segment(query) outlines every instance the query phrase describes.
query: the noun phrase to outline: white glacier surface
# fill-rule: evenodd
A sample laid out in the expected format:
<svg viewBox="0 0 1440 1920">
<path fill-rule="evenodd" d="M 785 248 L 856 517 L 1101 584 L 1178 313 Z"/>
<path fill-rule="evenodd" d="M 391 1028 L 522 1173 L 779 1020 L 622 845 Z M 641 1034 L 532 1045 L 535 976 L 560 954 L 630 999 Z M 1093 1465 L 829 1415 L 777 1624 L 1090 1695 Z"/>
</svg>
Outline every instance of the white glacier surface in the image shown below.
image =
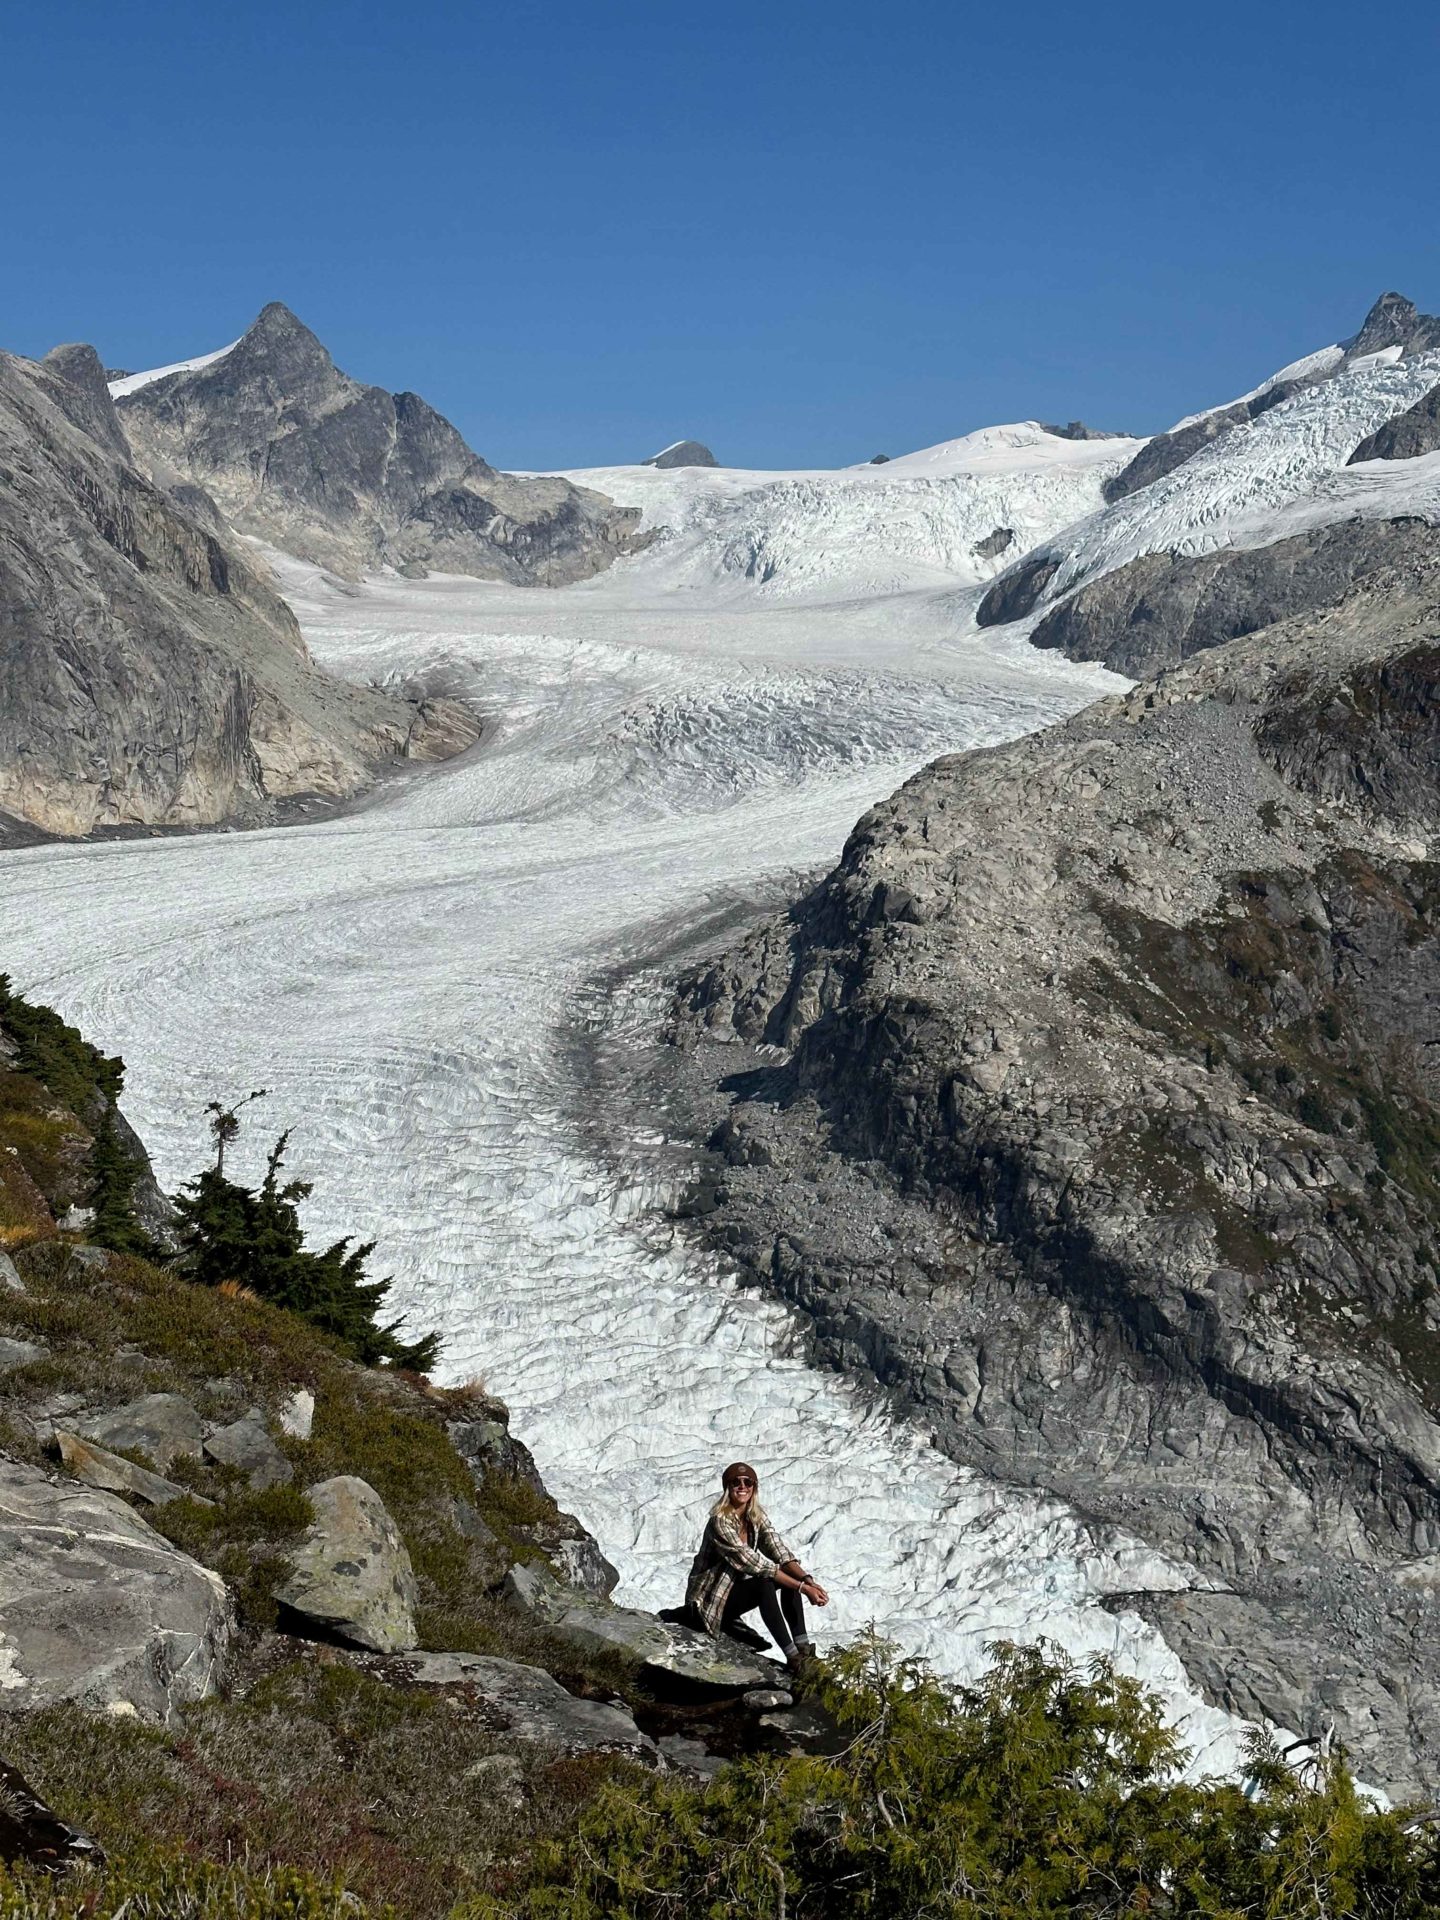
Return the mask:
<svg viewBox="0 0 1440 1920">
<path fill-rule="evenodd" d="M 268 1086 L 243 1143 L 253 1170 L 272 1132 L 293 1126 L 292 1170 L 318 1184 L 307 1218 L 314 1233 L 370 1237 L 413 1325 L 444 1329 L 449 1377 L 478 1373 L 507 1400 L 555 1495 L 586 1522 L 623 1574 L 619 1598 L 652 1606 L 676 1601 L 720 1465 L 737 1456 L 757 1462 L 769 1506 L 831 1590 L 826 1634 L 876 1623 L 956 1676 L 976 1673 L 990 1638 L 1048 1635 L 1078 1655 L 1105 1650 L 1159 1688 L 1205 1765 L 1235 1763 L 1237 1723 L 1200 1702 L 1158 1634 L 1109 1596 L 1187 1584 L 1189 1574 L 1139 1542 L 1094 1530 L 1064 1505 L 955 1468 L 917 1431 L 795 1354 L 788 1312 L 735 1286 L 716 1263 L 673 1236 L 657 1206 L 655 1134 L 614 1114 L 616 1174 L 587 1155 L 575 1113 L 586 1096 L 576 1025 L 644 1022 L 662 987 L 647 958 L 708 917 L 734 915 L 833 859 L 856 817 L 935 753 L 1000 740 L 1065 715 L 1120 682 L 971 623 L 979 572 L 960 545 L 1012 521 L 1052 535 L 1125 445 L 1058 442 L 1027 459 L 1023 435 L 916 462 L 910 478 L 647 473 L 676 536 L 585 587 L 543 593 L 444 578 L 343 589 L 295 562 L 275 561 L 320 662 L 359 679 L 426 677 L 493 716 L 486 739 L 457 763 L 384 783 L 351 815 L 282 830 L 42 847 L 0 855 L 5 913 L 0 965 L 129 1062 L 126 1104 L 168 1185 L 182 1181 L 204 1156 L 204 1103 Z M 794 598 L 732 592 L 725 563 L 731 510 L 793 561 L 807 591 Z M 879 578 L 888 512 L 905 591 L 855 593 L 854 553 Z M 618 998 L 602 985 L 620 967 L 639 968 Z M 817 599 L 829 563 L 846 590 Z M 923 534 L 937 486 L 953 495 Z"/>
</svg>

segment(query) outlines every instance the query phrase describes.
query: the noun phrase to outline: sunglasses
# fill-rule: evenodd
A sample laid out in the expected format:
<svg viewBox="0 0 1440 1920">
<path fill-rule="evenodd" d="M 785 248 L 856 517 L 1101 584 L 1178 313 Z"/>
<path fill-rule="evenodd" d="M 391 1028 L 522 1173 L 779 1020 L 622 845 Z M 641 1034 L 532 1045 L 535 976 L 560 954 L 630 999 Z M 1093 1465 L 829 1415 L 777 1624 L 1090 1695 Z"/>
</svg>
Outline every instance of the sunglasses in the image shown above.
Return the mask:
<svg viewBox="0 0 1440 1920">
<path fill-rule="evenodd" d="M 728 1484 L 735 1487 L 755 1487 L 757 1483 L 754 1479 L 747 1476 L 735 1476 Z"/>
</svg>

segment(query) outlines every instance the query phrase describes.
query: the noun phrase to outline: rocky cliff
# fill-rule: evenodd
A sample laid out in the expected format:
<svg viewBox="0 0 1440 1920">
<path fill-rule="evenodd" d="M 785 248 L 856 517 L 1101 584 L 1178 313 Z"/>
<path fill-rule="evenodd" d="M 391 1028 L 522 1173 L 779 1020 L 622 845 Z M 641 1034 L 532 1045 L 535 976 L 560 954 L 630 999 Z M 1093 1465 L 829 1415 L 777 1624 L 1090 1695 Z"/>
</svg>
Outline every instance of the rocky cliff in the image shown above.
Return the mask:
<svg viewBox="0 0 1440 1920">
<path fill-rule="evenodd" d="M 558 586 L 596 573 L 637 543 L 639 512 L 554 477 L 501 474 L 472 452 L 458 431 L 419 396 L 362 384 L 339 370 L 319 340 L 283 304 L 271 303 L 233 347 L 203 363 L 133 386 L 129 379 L 117 382 L 119 416 L 136 455 L 162 485 L 180 479 L 211 494 L 235 528 L 349 576 L 385 563 L 416 574 L 432 569 L 528 584 Z"/>
<path fill-rule="evenodd" d="M 1010 745 L 937 761 L 859 822 L 835 871 L 792 911 L 686 981 L 676 1009 L 677 1066 L 714 1157 L 690 1204 L 696 1228 L 807 1313 L 818 1354 L 873 1376 L 917 1410 L 954 1457 L 1056 1492 L 1186 1559 L 1221 1590 L 1147 1603 L 1192 1670 L 1222 1701 L 1309 1731 L 1332 1717 L 1368 1776 L 1413 1793 L 1440 1767 L 1440 1221 L 1440 1094 L 1433 1031 L 1439 999 L 1440 552 L 1398 531 L 1387 564 L 1351 580 L 1338 605 L 1229 640 L 1060 726 Z"/>
<path fill-rule="evenodd" d="M 65 347 L 37 363 L 0 353 L 0 823 L 69 835 L 140 825 L 192 827 L 273 819 L 282 803 L 310 795 L 338 799 L 366 785 L 383 764 L 408 756 L 440 757 L 477 737 L 477 725 L 453 704 L 414 702 L 337 682 L 312 665 L 291 612 L 262 573 L 194 510 L 196 502 L 147 479 L 132 462 L 96 357 L 88 347 Z"/>
</svg>

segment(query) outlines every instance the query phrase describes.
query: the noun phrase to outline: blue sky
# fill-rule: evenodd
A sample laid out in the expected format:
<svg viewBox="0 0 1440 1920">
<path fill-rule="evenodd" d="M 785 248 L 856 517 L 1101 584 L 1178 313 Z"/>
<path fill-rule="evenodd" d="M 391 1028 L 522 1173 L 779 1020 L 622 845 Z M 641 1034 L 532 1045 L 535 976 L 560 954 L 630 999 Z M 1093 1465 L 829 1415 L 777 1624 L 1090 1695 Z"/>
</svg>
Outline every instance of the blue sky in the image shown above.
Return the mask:
<svg viewBox="0 0 1440 1920">
<path fill-rule="evenodd" d="M 149 366 L 226 343 L 273 297 L 287 301 L 357 377 L 423 393 L 496 464 L 548 466 L 639 459 L 679 435 L 698 435 L 734 465 L 836 464 L 911 449 L 995 420 L 1036 417 L 1146 430 L 1253 385 L 1281 363 L 1355 328 L 1375 293 L 1394 285 L 1433 312 L 1440 304 L 1434 125 L 1440 70 L 1440 13 L 1425 7 L 1379 16 L 1346 4 L 934 4 L 574 4 L 253 0 L 243 7 L 10 0 L 0 13 L 6 104 L 0 125 L 10 280 L 1 345 L 34 354 L 63 339 L 92 339 L 111 365 Z"/>
</svg>

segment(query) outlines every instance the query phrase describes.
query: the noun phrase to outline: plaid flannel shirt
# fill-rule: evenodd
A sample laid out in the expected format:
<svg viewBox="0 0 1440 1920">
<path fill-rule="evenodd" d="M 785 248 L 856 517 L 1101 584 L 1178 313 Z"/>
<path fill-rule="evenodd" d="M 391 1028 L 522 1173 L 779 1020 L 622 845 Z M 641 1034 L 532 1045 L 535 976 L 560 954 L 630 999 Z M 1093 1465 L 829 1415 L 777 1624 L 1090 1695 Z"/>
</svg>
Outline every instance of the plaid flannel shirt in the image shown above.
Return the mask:
<svg viewBox="0 0 1440 1920">
<path fill-rule="evenodd" d="M 708 1517 L 700 1549 L 692 1564 L 686 1591 L 687 1607 L 704 1630 L 713 1636 L 722 1630 L 726 1608 L 738 1579 L 754 1576 L 773 1580 L 778 1567 L 798 1558 L 761 1509 L 752 1508 L 750 1522 L 754 1544 L 747 1543 L 739 1516 L 724 1503 L 713 1509 Z"/>
</svg>

